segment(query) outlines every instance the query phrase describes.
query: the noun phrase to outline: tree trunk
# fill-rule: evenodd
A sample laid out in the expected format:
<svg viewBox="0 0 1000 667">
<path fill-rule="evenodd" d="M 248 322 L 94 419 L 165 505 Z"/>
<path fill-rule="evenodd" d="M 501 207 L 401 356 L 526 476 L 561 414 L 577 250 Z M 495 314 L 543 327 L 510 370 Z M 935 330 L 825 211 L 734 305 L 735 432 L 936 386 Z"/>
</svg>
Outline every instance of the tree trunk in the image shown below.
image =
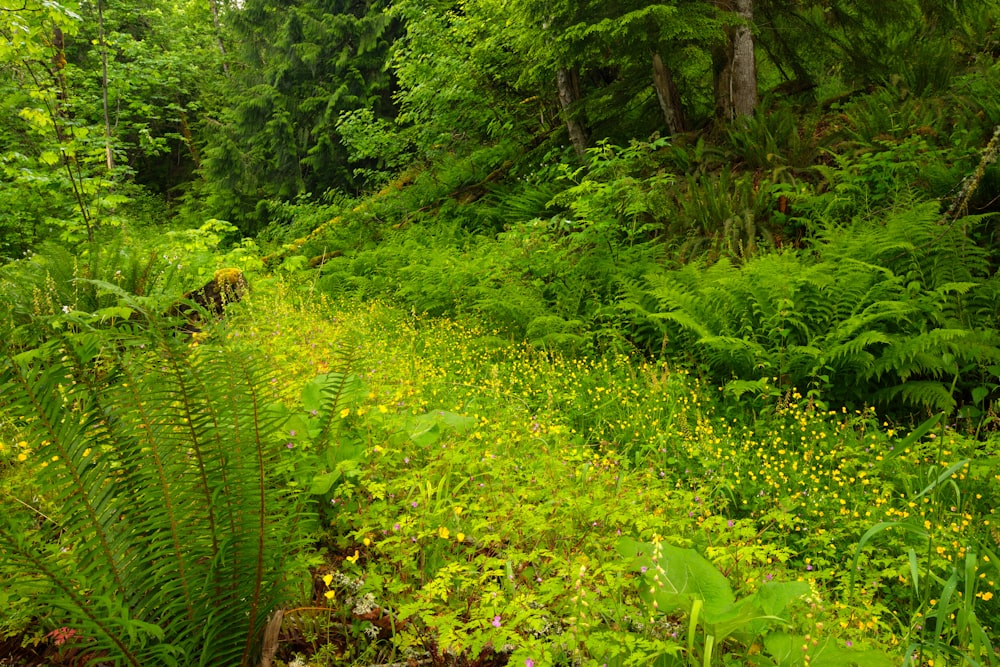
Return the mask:
<svg viewBox="0 0 1000 667">
<path fill-rule="evenodd" d="M 54 51 L 52 59 L 52 68 L 47 70 L 52 78 L 56 89 L 55 98 L 51 104 L 45 103 L 57 143 L 61 144 L 70 140 L 72 134 L 66 130 L 68 119 L 68 88 L 64 69 L 67 63 L 65 55 L 65 37 L 59 26 L 54 26 L 51 44 Z M 87 231 L 88 242 L 93 243 L 94 233 L 90 212 L 83 197 L 82 180 L 79 163 L 69 151 L 60 150 L 61 161 L 65 169 Z M 37 89 L 45 91 L 39 78 L 34 72 L 29 62 L 25 59 L 24 64 Z M 78 170 L 74 174 L 73 166 Z"/>
<path fill-rule="evenodd" d="M 753 0 L 715 0 L 718 7 L 724 11 L 735 13 L 742 21 L 737 25 L 727 26 L 726 31 L 727 42 L 724 53 L 717 54 L 716 107 L 717 113 L 727 121 L 753 114 L 757 104 L 757 77 L 753 37 L 750 25 L 753 19 Z"/>
<path fill-rule="evenodd" d="M 114 161 L 111 138 L 111 128 L 108 101 L 108 79 L 107 56 L 107 45 L 105 37 L 103 18 L 103 4 L 102 0 L 98 0 L 97 4 L 99 24 L 99 39 L 101 50 L 102 78 L 102 96 L 105 138 L 105 143 L 106 165 L 109 173 L 114 169 Z"/>
<path fill-rule="evenodd" d="M 658 53 L 653 53 L 652 59 L 653 75 L 653 83 L 669 135 L 674 135 L 685 131 L 686 125 L 679 93 L 673 81 L 671 71 L 666 67 Z"/>
<path fill-rule="evenodd" d="M 582 123 L 576 116 L 574 107 L 580 96 L 578 78 L 575 72 L 571 72 L 565 68 L 560 68 L 557 73 L 557 83 L 559 100 L 562 109 L 570 139 L 576 153 L 581 158 L 585 156 L 587 147 L 586 131 Z"/>
<path fill-rule="evenodd" d="M 177 103 L 180 110 L 181 132 L 196 169 L 201 169 L 200 155 L 196 144 L 193 139 L 185 109 L 181 104 L 178 97 Z"/>
<path fill-rule="evenodd" d="M 229 69 L 227 61 L 227 52 L 222 37 L 222 31 L 220 22 L 218 6 L 216 0 L 209 0 L 215 33 L 217 46 L 222 56 L 222 67 L 225 75 L 229 77 Z"/>
</svg>

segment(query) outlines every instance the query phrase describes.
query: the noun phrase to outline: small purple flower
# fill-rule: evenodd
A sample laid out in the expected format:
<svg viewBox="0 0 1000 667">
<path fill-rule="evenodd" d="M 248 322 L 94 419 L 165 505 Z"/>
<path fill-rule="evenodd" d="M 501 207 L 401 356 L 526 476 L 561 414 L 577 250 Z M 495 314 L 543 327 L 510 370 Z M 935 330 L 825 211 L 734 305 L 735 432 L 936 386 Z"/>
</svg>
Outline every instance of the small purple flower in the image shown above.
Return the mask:
<svg viewBox="0 0 1000 667">
<path fill-rule="evenodd" d="M 642 566 L 640 569 L 641 573 L 645 574 L 648 568 L 647 567 L 647 566 Z"/>
<path fill-rule="evenodd" d="M 525 661 L 525 667 L 534 667 L 535 663 L 533 659 L 529 658 L 528 657 Z"/>
<path fill-rule="evenodd" d="M 296 435 L 296 431 L 295 430 L 291 430 L 290 432 L 290 436 L 293 437 L 297 436 Z"/>
<path fill-rule="evenodd" d="M 287 448 L 290 449 L 294 448 L 294 443 L 290 442 L 289 441 L 286 445 Z"/>
<path fill-rule="evenodd" d="M 412 501 L 411 503 L 411 507 L 414 508 L 418 507 L 418 504 L 420 504 L 416 501 Z"/>
<path fill-rule="evenodd" d="M 813 570 L 813 566 L 811 564 L 807 564 L 806 566 L 806 570 L 808 571 L 812 571 Z"/>
<path fill-rule="evenodd" d="M 404 457 L 404 464 L 408 464 L 410 461 L 409 457 Z"/>
<path fill-rule="evenodd" d="M 853 642 L 851 640 L 847 640 L 845 644 L 847 648 L 848 647 L 852 647 L 853 646 Z"/>
<path fill-rule="evenodd" d="M 734 527 L 735 523 L 733 520 L 727 520 L 727 527 L 730 528 Z"/>
<path fill-rule="evenodd" d="M 397 531 L 400 530 L 400 524 L 397 523 L 393 525 L 393 531 Z"/>
<path fill-rule="evenodd" d="M 493 627 L 498 628 L 500 628 L 502 624 L 501 621 L 501 616 L 497 615 L 493 617 L 492 623 Z"/>
</svg>

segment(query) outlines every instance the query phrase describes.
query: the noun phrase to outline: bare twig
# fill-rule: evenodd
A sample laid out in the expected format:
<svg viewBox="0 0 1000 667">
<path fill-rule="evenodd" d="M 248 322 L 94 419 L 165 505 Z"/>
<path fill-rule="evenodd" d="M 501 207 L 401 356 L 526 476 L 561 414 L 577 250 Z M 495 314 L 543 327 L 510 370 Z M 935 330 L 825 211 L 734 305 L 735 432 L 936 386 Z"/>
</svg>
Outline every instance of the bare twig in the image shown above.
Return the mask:
<svg viewBox="0 0 1000 667">
<path fill-rule="evenodd" d="M 61 528 L 60 524 L 50 517 L 31 505 L 21 500 L 15 496 L 7 495 L 7 497 L 21 504 L 27 508 L 34 512 L 46 520 Z"/>
</svg>

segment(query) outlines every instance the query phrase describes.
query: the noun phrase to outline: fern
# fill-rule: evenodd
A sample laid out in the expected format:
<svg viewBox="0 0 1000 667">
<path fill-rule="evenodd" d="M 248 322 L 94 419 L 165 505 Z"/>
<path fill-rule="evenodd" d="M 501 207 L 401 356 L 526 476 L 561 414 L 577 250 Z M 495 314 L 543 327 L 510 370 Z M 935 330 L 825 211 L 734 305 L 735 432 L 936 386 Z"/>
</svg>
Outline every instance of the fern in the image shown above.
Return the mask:
<svg viewBox="0 0 1000 667">
<path fill-rule="evenodd" d="M 914 407 L 927 409 L 932 412 L 942 412 L 951 413 L 957 406 L 957 402 L 949 389 L 945 384 L 935 381 L 909 381 L 881 390 L 876 397 L 884 402 L 898 399 Z"/>
<path fill-rule="evenodd" d="M 358 348 L 349 341 L 343 341 L 335 354 L 334 362 L 330 371 L 316 380 L 314 386 L 318 385 L 320 396 L 316 402 L 317 408 L 317 414 L 321 416 L 318 443 L 326 444 L 334 427 L 339 412 L 345 403 L 352 389 L 356 389 L 360 382 L 358 377 L 350 372 L 354 364 L 354 354 Z"/>
<path fill-rule="evenodd" d="M 890 214 L 881 225 L 858 220 L 848 229 L 830 224 L 810 252 L 784 252 L 749 258 L 739 267 L 724 259 L 712 264 L 690 264 L 680 269 L 648 276 L 644 287 L 633 285 L 624 295 L 619 312 L 657 328 L 657 334 L 646 339 L 647 348 L 690 358 L 709 371 L 715 382 L 732 383 L 733 391 L 747 392 L 761 379 L 778 377 L 785 387 L 822 388 L 828 400 L 859 404 L 875 399 L 901 406 L 939 410 L 957 407 L 953 393 L 961 395 L 977 388 L 979 375 L 1000 357 L 1000 335 L 993 329 L 972 328 L 982 315 L 996 310 L 988 300 L 997 294 L 995 280 L 989 280 L 985 253 L 970 240 L 970 231 L 982 218 L 968 218 L 948 227 L 940 224 L 936 204 L 928 203 Z"/>
<path fill-rule="evenodd" d="M 58 592 L 52 603 L 57 622 L 76 627 L 95 640 L 91 647 L 127 665 L 252 665 L 266 615 L 282 601 L 285 559 L 298 543 L 295 527 L 301 508 L 266 482 L 280 426 L 261 402 L 264 381 L 254 362 L 223 346 L 200 346 L 192 350 L 156 323 L 147 330 L 70 333 L 36 349 L 18 354 L 6 347 L 0 370 L 0 410 L 16 419 L 38 462 L 34 479 L 60 530 L 56 536 L 24 531 L 24 507 L 13 503 L 0 520 L 0 558 L 48 578 Z"/>
</svg>

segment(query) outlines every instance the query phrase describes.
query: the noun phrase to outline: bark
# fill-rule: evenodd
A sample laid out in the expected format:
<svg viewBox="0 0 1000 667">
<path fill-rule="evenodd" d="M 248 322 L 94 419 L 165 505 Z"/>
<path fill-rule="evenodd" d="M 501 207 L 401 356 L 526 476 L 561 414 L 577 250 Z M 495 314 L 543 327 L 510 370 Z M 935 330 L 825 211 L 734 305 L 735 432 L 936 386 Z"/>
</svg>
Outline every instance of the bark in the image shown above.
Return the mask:
<svg viewBox="0 0 1000 667">
<path fill-rule="evenodd" d="M 56 98 L 54 115 L 60 118 L 64 118 L 64 107 L 68 99 L 68 88 L 64 71 L 67 63 L 65 52 L 65 37 L 59 26 L 53 27 L 52 42 L 53 53 L 52 66 L 49 71 L 56 87 Z M 58 122 L 55 128 L 59 142 L 65 141 L 62 127 Z"/>
<path fill-rule="evenodd" d="M 726 27 L 727 42 L 724 54 L 718 55 L 716 90 L 716 110 L 726 121 L 753 114 L 757 104 L 757 77 L 753 37 L 750 25 L 753 19 L 753 0 L 716 0 L 716 5 L 725 11 L 734 12 L 741 20 L 740 24 Z"/>
<path fill-rule="evenodd" d="M 570 139 L 576 153 L 581 158 L 585 156 L 587 147 L 587 138 L 584 126 L 576 116 L 574 107 L 580 96 L 578 78 L 574 73 L 565 68 L 560 68 L 557 73 L 557 80 L 558 94 Z"/>
<path fill-rule="evenodd" d="M 674 135 L 686 131 L 686 126 L 680 96 L 672 77 L 670 69 L 666 67 L 658 53 L 653 53 L 652 60 L 654 86 L 667 129 L 669 135 Z"/>
<path fill-rule="evenodd" d="M 53 29 L 51 45 L 54 51 L 51 69 L 46 68 L 55 85 L 56 91 L 55 99 L 51 103 L 45 102 L 46 107 L 57 142 L 61 144 L 70 139 L 70 133 L 65 129 L 68 118 L 67 110 L 68 100 L 68 88 L 64 70 L 67 62 L 65 55 L 65 36 L 56 25 Z M 82 175 L 79 163 L 66 151 L 60 150 L 61 160 L 74 193 L 87 232 L 88 242 L 93 243 L 94 235 L 92 220 L 83 196 L 82 183 Z M 37 90 L 46 90 L 29 61 L 21 59 Z"/>
<path fill-rule="evenodd" d="M 975 171 L 962 182 L 959 193 L 945 214 L 945 219 L 955 219 L 968 214 L 968 206 L 988 167 L 995 162 L 1000 154 L 1000 124 L 994 130 L 993 136 L 983 152 L 979 163 Z"/>
<path fill-rule="evenodd" d="M 102 96 L 105 138 L 106 165 L 109 172 L 114 169 L 114 160 L 111 142 L 111 130 L 108 100 L 107 45 L 105 39 L 103 16 L 103 2 L 98 0 L 99 38 L 101 49 L 102 77 Z"/>
<path fill-rule="evenodd" d="M 191 132 L 186 113 L 178 100 L 178 105 L 181 109 L 180 111 L 181 131 L 186 145 L 196 168 L 201 169 L 200 157 L 198 149 Z"/>
<path fill-rule="evenodd" d="M 209 0 L 209 3 L 212 15 L 216 39 L 218 48 L 223 58 L 222 63 L 222 67 L 225 75 L 229 77 L 229 70 L 227 60 L 227 52 L 222 37 L 222 33 L 217 2 L 216 0 Z"/>
</svg>

